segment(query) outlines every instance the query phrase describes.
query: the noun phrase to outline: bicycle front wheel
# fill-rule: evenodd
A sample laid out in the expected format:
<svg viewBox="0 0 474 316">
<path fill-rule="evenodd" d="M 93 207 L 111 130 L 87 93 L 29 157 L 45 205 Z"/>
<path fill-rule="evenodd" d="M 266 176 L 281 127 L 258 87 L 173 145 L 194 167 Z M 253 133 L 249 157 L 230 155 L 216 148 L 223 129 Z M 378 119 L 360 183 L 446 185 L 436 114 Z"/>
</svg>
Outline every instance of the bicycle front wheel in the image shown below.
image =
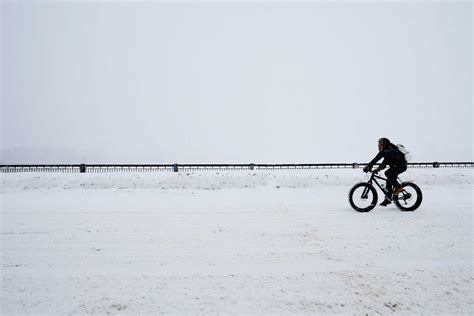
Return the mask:
<svg viewBox="0 0 474 316">
<path fill-rule="evenodd" d="M 362 212 L 368 212 L 372 210 L 376 206 L 378 197 L 377 193 L 374 187 L 366 183 L 362 182 L 355 185 L 352 188 L 349 193 L 349 202 L 352 207 L 357 211 Z"/>
</svg>

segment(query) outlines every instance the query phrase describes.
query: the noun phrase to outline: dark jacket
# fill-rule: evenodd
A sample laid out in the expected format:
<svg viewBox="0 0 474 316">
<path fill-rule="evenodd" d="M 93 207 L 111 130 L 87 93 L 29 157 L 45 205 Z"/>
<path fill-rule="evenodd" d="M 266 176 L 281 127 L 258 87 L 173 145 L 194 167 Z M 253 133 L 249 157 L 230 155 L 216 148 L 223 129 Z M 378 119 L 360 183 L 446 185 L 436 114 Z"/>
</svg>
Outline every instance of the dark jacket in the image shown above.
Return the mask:
<svg viewBox="0 0 474 316">
<path fill-rule="evenodd" d="M 399 150 L 398 150 L 397 146 L 391 143 L 390 143 L 388 147 L 382 151 L 379 152 L 376 156 L 368 165 L 369 169 L 382 158 L 384 158 L 384 159 L 381 164 L 382 169 L 383 168 L 387 165 L 391 167 L 396 166 L 406 166 L 407 162 L 406 162 L 404 154 Z"/>
</svg>

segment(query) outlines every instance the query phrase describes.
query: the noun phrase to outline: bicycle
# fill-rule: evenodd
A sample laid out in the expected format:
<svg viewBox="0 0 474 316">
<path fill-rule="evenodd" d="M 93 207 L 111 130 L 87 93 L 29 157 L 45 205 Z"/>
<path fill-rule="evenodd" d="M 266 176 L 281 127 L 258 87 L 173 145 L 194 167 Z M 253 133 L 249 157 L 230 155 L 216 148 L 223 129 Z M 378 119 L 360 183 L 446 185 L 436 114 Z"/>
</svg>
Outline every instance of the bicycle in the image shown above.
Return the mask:
<svg viewBox="0 0 474 316">
<path fill-rule="evenodd" d="M 392 192 L 388 192 L 386 188 L 381 185 L 377 179 L 387 181 L 385 177 L 378 176 L 376 171 L 372 170 L 372 174 L 368 182 L 361 182 L 354 185 L 349 192 L 349 200 L 350 204 L 356 211 L 363 212 L 369 212 L 376 206 L 378 198 L 377 192 L 373 184 L 377 185 L 383 193 L 385 197 L 394 202 L 394 203 L 401 211 L 414 211 L 421 205 L 423 197 L 421 189 L 414 183 L 410 182 L 404 182 L 400 183 L 401 188 L 403 189 L 399 194 L 392 196 Z"/>
</svg>

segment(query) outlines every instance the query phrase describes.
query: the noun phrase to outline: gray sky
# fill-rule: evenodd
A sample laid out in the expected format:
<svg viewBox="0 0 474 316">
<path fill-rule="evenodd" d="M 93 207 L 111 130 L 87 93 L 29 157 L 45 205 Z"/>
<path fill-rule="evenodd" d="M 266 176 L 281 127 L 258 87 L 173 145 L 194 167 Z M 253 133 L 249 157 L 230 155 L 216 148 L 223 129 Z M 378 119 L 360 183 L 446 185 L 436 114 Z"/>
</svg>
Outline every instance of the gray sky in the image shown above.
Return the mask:
<svg viewBox="0 0 474 316">
<path fill-rule="evenodd" d="M 366 161 L 376 154 L 377 139 L 383 135 L 396 143 L 403 143 L 411 150 L 416 161 L 473 160 L 472 141 L 472 3 L 290 3 L 239 3 L 77 2 L 71 3 L 2 1 L 1 24 L 1 135 L 4 160 L 23 160 L 21 152 L 29 152 L 45 162 L 147 162 L 151 163 L 244 162 L 297 162 Z M 50 151 L 49 157 L 38 153 L 45 148 Z"/>
</svg>

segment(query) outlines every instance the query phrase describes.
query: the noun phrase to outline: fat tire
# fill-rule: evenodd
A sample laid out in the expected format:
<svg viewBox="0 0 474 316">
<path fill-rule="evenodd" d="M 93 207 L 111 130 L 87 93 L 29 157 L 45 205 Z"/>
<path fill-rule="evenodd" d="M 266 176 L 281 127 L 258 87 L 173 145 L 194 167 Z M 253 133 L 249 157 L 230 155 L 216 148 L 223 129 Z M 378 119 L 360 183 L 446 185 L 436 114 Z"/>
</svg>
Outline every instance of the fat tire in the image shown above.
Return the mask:
<svg viewBox="0 0 474 316">
<path fill-rule="evenodd" d="M 411 182 L 402 182 L 404 183 L 400 183 L 401 187 L 405 187 L 407 186 L 411 187 L 415 190 L 417 197 L 416 195 L 416 200 L 414 205 L 410 207 L 406 207 L 402 206 L 397 198 L 393 198 L 394 203 L 400 210 L 405 211 L 414 211 L 421 205 L 423 198 L 422 192 L 420 188 L 415 184 Z"/>
<path fill-rule="evenodd" d="M 349 197 L 349 202 L 353 209 L 359 212 L 368 212 L 372 210 L 377 205 L 378 195 L 376 190 L 373 186 L 368 184 L 369 183 L 362 182 L 354 185 L 349 192 L 348 199 Z M 353 200 L 353 195 L 356 189 L 360 188 L 358 187 L 368 187 L 373 196 L 371 204 L 368 207 L 364 208 L 360 208 L 356 206 Z"/>
</svg>

